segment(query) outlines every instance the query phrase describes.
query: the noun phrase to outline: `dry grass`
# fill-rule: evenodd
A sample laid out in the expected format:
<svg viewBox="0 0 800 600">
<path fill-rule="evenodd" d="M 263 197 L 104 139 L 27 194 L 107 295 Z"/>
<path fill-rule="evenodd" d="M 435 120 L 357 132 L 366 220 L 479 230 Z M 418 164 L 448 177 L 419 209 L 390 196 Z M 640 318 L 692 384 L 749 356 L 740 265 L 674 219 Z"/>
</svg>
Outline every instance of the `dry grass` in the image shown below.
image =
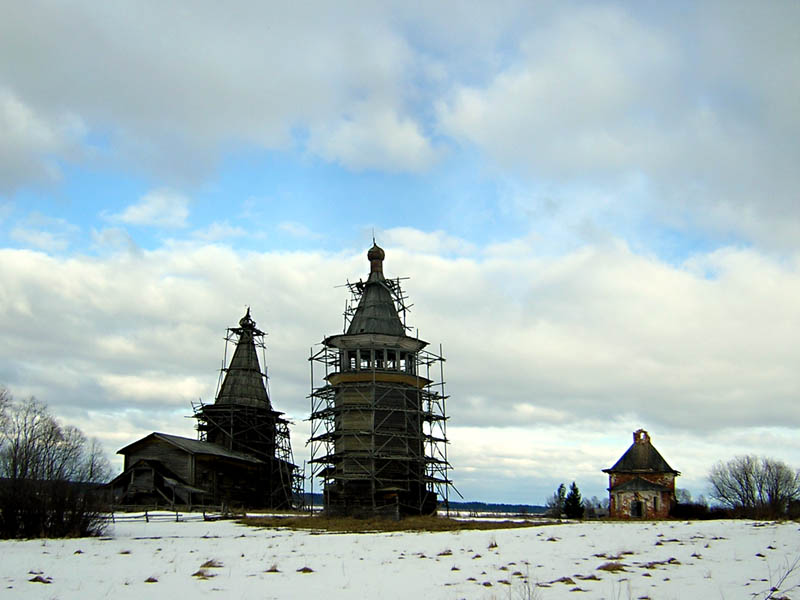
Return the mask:
<svg viewBox="0 0 800 600">
<path fill-rule="evenodd" d="M 202 580 L 206 580 L 210 578 L 215 576 L 215 574 L 209 572 L 203 569 L 201 569 L 192 574 L 192 577 L 195 577 Z"/>
<path fill-rule="evenodd" d="M 201 569 L 212 568 L 220 568 L 224 565 L 220 562 L 214 559 L 210 559 L 203 563 L 200 567 Z"/>
<path fill-rule="evenodd" d="M 296 529 L 340 533 L 360 533 L 410 531 L 424 531 L 429 532 L 475 530 L 492 530 L 531 527 L 543 525 L 539 522 L 521 521 L 464 521 L 443 517 L 432 516 L 418 517 L 410 517 L 397 521 L 385 519 L 360 519 L 340 517 L 310 516 L 292 516 L 282 517 L 266 516 L 264 517 L 248 517 L 238 520 L 242 524 L 255 527 Z"/>
</svg>

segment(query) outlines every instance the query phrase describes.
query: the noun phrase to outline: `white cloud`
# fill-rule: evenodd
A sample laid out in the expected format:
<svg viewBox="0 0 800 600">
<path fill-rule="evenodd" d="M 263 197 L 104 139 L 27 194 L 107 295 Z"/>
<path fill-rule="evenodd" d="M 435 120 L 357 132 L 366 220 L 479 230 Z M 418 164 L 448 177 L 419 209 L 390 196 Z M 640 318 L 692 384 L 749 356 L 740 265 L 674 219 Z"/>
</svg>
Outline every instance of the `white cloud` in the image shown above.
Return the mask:
<svg viewBox="0 0 800 600">
<path fill-rule="evenodd" d="M 690 20 L 671 6 L 510 2 L 490 9 L 474 2 L 457 15 L 445 5 L 412 6 L 396 3 L 295 6 L 243 5 L 232 11 L 210 3 L 148 3 L 149 10 L 133 11 L 114 3 L 97 12 L 94 2 L 49 7 L 46 20 L 35 5 L 22 2 L 8 9 L 0 27 L 0 189 L 57 178 L 60 163 L 80 153 L 96 157 L 92 133 L 107 141 L 102 158 L 150 174 L 173 186 L 209 177 L 220 154 L 243 147 L 307 152 L 352 169 L 422 174 L 442 163 L 444 151 L 477 148 L 501 172 L 566 188 L 579 184 L 608 193 L 633 211 L 647 203 L 650 215 L 673 227 L 736 234 L 770 248 L 795 249 L 800 230 L 798 151 L 798 42 L 792 26 L 798 19 L 797 3 L 779 3 L 767 12 L 749 4 L 705 2 Z M 631 198 L 624 188 L 629 177 L 642 177 L 644 194 Z M 141 31 L 150 32 L 151 43 L 142 43 Z"/>
<path fill-rule="evenodd" d="M 120 250 L 136 251 L 138 247 L 130 235 L 125 229 L 117 227 L 110 227 L 99 230 L 92 229 L 90 233 L 92 242 L 94 246 L 101 249 Z"/>
<path fill-rule="evenodd" d="M 109 137 L 115 153 L 166 177 L 171 184 L 184 178 L 204 178 L 222 147 L 243 143 L 278 150 L 290 145 L 296 132 L 315 128 L 336 133 L 336 143 L 319 146 L 328 158 L 361 168 L 389 167 L 396 170 L 418 169 L 429 152 L 408 106 L 408 96 L 414 95 L 417 60 L 388 8 L 319 4 L 311 6 L 241 5 L 233 11 L 207 3 L 164 5 L 156 2 L 142 12 L 110 5 L 98 12 L 91 2 L 77 3 L 69 8 L 49 7 L 49 18 L 44 21 L 35 6 L 10 7 L 0 27 L 0 71 L 20 99 L 29 105 L 67 106 Z M 371 116 L 353 115 L 353 107 L 364 101 L 377 112 Z M 376 140 L 365 127 L 378 126 L 388 139 Z M 59 80 L 57 96 L 47 83 Z M 367 153 L 375 149 L 381 154 L 371 160 Z M 147 30 L 149 43 L 143 43 L 142 32 Z M 408 154 L 419 149 L 423 157 Z M 68 41 L 71 52 L 62 52 Z"/>
<path fill-rule="evenodd" d="M 668 26 L 669 21 L 619 6 L 564 8 L 551 19 L 536 23 L 521 40 L 519 56 L 483 82 L 457 84 L 447 98 L 436 103 L 440 126 L 449 136 L 475 146 L 500 167 L 568 190 L 576 184 L 606 190 L 635 210 L 646 201 L 651 216 L 677 228 L 698 227 L 722 233 L 732 231 L 765 246 L 780 249 L 796 249 L 800 233 L 800 205 L 795 201 L 800 175 L 792 166 L 800 160 L 796 138 L 800 128 L 796 107 L 800 82 L 794 62 L 800 46 L 785 24 L 798 16 L 797 7 L 784 6 L 769 15 L 746 6 L 731 11 L 730 5 L 707 3 L 700 18 L 680 32 Z M 624 182 L 632 177 L 644 177 L 646 194 L 628 197 Z"/>
<path fill-rule="evenodd" d="M 84 124 L 77 117 L 63 114 L 59 117 L 51 117 L 40 112 L 25 102 L 9 88 L 0 84 L 0 192 L 11 192 L 23 184 L 30 182 L 50 182 L 58 180 L 61 174 L 54 157 L 58 155 L 68 157 L 75 153 L 77 144 L 85 132 Z"/>
<path fill-rule="evenodd" d="M 440 255 L 441 243 L 409 229 L 399 239 L 433 243 L 430 250 L 384 243 L 386 276 L 411 276 L 404 284 L 413 305 L 408 321 L 435 348 L 443 342 L 455 481 L 471 497 L 501 494 L 518 494 L 520 486 L 545 489 L 573 476 L 601 495 L 604 469 L 628 447 L 631 430 L 644 426 L 664 455 L 699 492 L 706 470 L 716 460 L 749 451 L 777 453 L 791 464 L 800 464 L 800 446 L 793 441 L 769 449 L 770 440 L 799 439 L 800 421 L 794 408 L 799 387 L 797 332 L 800 327 L 795 298 L 800 297 L 800 260 L 778 261 L 752 250 L 730 249 L 699 255 L 676 267 L 633 252 L 623 244 L 588 246 L 560 257 L 537 256 L 525 241 L 509 245 L 509 253 L 475 251 L 450 258 Z M 159 429 L 191 436 L 189 399 L 212 399 L 223 350 L 222 336 L 250 304 L 259 327 L 266 330 L 273 403 L 296 422 L 293 435 L 296 457 L 305 457 L 309 347 L 341 329 L 341 309 L 346 293 L 337 284 L 367 274 L 366 248 L 352 256 L 303 252 L 241 253 L 222 246 L 196 243 L 110 256 L 61 258 L 24 250 L 0 250 L 0 324 L 7 342 L 0 347 L 0 380 L 20 396 L 31 392 L 50 403 L 55 411 L 111 444 Z M 47 324 L 48 336 L 31 335 L 31 322 Z"/>
<path fill-rule="evenodd" d="M 49 252 L 62 252 L 68 248 L 71 240 L 79 230 L 79 228 L 63 219 L 48 217 L 37 212 L 33 212 L 19 222 L 9 233 L 11 239 L 28 247 Z"/>
<path fill-rule="evenodd" d="M 378 233 L 380 245 L 398 246 L 415 253 L 423 253 L 435 255 L 444 254 L 468 255 L 476 253 L 476 246 L 470 242 L 448 234 L 441 230 L 426 232 L 410 227 L 395 227 Z"/>
<path fill-rule="evenodd" d="M 316 233 L 307 226 L 301 223 L 293 221 L 285 221 L 278 224 L 278 229 L 294 237 L 305 239 L 321 239 L 321 234 Z"/>
<path fill-rule="evenodd" d="M 193 232 L 193 236 L 199 239 L 207 241 L 217 241 L 245 236 L 247 232 L 244 228 L 230 225 L 228 222 L 214 222 L 204 229 Z"/>
<path fill-rule="evenodd" d="M 188 204 L 190 200 L 181 194 L 167 189 L 152 190 L 144 195 L 138 203 L 129 206 L 119 214 L 108 216 L 110 220 L 133 225 L 148 226 L 163 228 L 181 228 L 186 226 L 186 221 L 189 214 Z"/>
<path fill-rule="evenodd" d="M 10 237 L 14 240 L 18 242 L 34 248 L 51 252 L 56 252 L 65 250 L 69 244 L 65 238 L 52 232 L 19 227 L 16 227 L 10 231 Z"/>
<path fill-rule="evenodd" d="M 564 13 L 552 23 L 542 23 L 522 41 L 520 61 L 497 73 L 487 86 L 458 86 L 449 102 L 438 104 L 440 121 L 445 130 L 457 137 L 464 137 L 484 147 L 503 162 L 544 174 L 561 173 L 585 175 L 587 171 L 600 171 L 631 167 L 660 147 L 648 145 L 653 126 L 660 127 L 660 118 L 652 120 L 652 115 L 666 109 L 658 91 L 661 85 L 671 83 L 675 74 L 675 51 L 659 32 L 648 29 L 617 8 L 602 7 Z"/>
<path fill-rule="evenodd" d="M 98 375 L 97 380 L 100 387 L 109 395 L 113 395 L 124 401 L 133 401 L 139 406 L 156 403 L 162 405 L 172 405 L 177 408 L 185 409 L 190 402 L 194 401 L 203 393 L 207 391 L 207 383 L 194 376 L 175 377 L 158 371 L 154 372 L 132 375 L 125 375 L 102 373 Z M 117 354 L 132 350 L 128 347 L 122 347 L 118 344 L 103 344 L 106 349 Z"/>
<path fill-rule="evenodd" d="M 351 116 L 312 129 L 310 144 L 312 151 L 333 162 L 338 162 L 355 170 L 376 169 L 391 172 L 420 172 L 428 169 L 437 161 L 437 153 L 414 119 L 400 116 L 388 106 L 375 110 L 368 107 L 358 107 Z"/>
</svg>

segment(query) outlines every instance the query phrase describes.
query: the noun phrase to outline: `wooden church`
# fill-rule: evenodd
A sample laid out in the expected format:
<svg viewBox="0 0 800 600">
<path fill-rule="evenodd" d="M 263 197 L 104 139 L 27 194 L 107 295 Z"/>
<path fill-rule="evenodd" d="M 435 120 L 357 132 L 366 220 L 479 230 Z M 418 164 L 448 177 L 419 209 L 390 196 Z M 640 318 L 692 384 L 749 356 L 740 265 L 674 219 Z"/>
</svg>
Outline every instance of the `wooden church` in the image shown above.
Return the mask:
<svg viewBox="0 0 800 600">
<path fill-rule="evenodd" d="M 258 360 L 258 348 L 263 349 L 264 333 L 257 328 L 248 311 L 237 327 L 228 329 L 227 342 L 235 345 L 231 360 L 221 373 L 215 403 L 194 406 L 199 440 L 154 432 L 118 450 L 124 457 L 124 471 L 109 484 L 116 504 L 129 505 L 195 506 L 200 505 L 283 508 L 292 507 L 299 498 L 299 476 L 293 463 L 287 421 L 272 407 L 266 384 L 267 379 Z"/>
</svg>

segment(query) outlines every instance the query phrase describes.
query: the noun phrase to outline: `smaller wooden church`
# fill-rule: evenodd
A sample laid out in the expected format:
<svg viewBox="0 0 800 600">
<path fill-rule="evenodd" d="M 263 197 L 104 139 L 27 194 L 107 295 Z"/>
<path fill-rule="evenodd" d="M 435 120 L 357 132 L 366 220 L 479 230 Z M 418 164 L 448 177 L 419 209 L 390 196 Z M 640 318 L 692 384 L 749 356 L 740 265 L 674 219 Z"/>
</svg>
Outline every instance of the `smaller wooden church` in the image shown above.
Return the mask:
<svg viewBox="0 0 800 600">
<path fill-rule="evenodd" d="M 610 518 L 633 519 L 639 518 L 650 519 L 660 519 L 667 518 L 675 501 L 675 479 L 680 473 L 672 468 L 668 464 L 652 444 L 648 432 L 643 429 L 633 432 L 633 443 L 618 461 L 610 468 L 602 470 L 609 475 L 609 514 Z"/>
<path fill-rule="evenodd" d="M 226 341 L 236 345 L 228 367 L 222 369 L 218 391 L 214 404 L 200 404 L 194 408 L 199 440 L 154 432 L 118 450 L 124 457 L 124 471 L 109 483 L 116 505 L 218 505 L 257 508 L 290 508 L 298 502 L 300 489 L 297 468 L 293 463 L 287 422 L 272 406 L 266 385 L 267 377 L 259 362 L 257 348 L 263 349 L 264 332 L 257 328 L 248 308 L 238 327 L 229 328 Z"/>
</svg>

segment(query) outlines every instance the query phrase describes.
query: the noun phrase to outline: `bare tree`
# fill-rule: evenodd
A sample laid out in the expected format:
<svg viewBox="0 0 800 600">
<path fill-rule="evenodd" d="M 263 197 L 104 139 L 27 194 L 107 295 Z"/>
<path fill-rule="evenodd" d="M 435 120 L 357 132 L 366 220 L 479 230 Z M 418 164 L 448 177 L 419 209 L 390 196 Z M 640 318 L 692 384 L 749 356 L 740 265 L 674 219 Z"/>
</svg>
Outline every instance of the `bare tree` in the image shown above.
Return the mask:
<svg viewBox="0 0 800 600">
<path fill-rule="evenodd" d="M 736 457 L 725 463 L 720 462 L 713 466 L 708 477 L 711 488 L 710 496 L 732 509 L 736 510 L 747 516 L 758 517 L 777 517 L 786 515 L 790 502 L 800 499 L 800 471 L 794 471 L 783 462 L 772 458 L 749 455 Z"/>
<path fill-rule="evenodd" d="M 98 512 L 98 495 L 90 492 L 91 485 L 105 481 L 110 473 L 110 466 L 96 440 L 89 443 L 83 433 L 77 427 L 61 425 L 48 411 L 46 405 L 32 398 L 16 403 L 4 388 L 0 394 L 0 537 L 84 535 L 100 531 L 102 522 Z"/>
</svg>

